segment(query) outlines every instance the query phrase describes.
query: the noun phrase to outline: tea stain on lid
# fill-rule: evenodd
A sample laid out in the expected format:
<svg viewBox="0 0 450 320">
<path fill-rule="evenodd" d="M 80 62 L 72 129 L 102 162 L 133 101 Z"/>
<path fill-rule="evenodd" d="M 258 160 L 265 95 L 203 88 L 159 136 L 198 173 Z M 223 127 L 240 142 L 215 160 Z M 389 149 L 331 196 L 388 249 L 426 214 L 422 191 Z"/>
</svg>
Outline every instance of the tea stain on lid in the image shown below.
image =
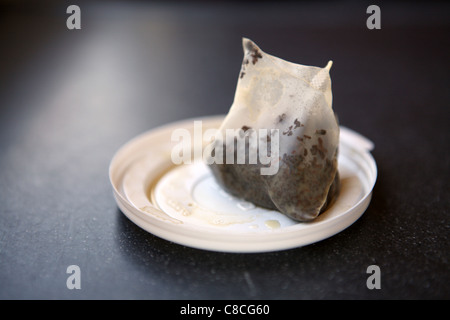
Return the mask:
<svg viewBox="0 0 450 320">
<path fill-rule="evenodd" d="M 242 202 L 237 203 L 237 207 L 242 210 L 245 211 L 251 210 L 256 208 L 256 207 L 253 203 L 245 201 L 240 201 Z"/>
</svg>

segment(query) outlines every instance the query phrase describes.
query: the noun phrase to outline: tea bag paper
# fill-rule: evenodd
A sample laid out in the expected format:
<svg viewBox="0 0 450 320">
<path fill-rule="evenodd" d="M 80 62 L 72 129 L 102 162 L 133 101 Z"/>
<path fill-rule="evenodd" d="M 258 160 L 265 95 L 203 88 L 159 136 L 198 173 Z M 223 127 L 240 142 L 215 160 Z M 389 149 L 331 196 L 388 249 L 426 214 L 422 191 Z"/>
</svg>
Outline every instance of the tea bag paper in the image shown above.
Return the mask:
<svg viewBox="0 0 450 320">
<path fill-rule="evenodd" d="M 323 68 L 295 64 L 265 53 L 251 40 L 243 38 L 244 56 L 233 103 L 219 130 L 221 136 L 216 141 L 215 147 L 223 147 L 223 160 L 210 164 L 213 174 L 220 185 L 228 192 L 260 206 L 279 211 L 298 221 L 311 221 L 327 208 L 339 192 L 339 177 L 337 169 L 337 159 L 339 140 L 339 127 L 332 106 L 331 80 L 329 73 L 332 63 L 331 61 Z M 234 140 L 225 138 L 231 130 L 235 130 Z M 226 157 L 226 151 L 233 150 L 236 157 Z M 243 137 L 246 143 L 238 143 Z M 241 163 L 244 157 L 247 163 Z M 244 156 L 240 153 L 244 148 Z M 257 161 L 252 162 L 256 155 Z"/>
</svg>

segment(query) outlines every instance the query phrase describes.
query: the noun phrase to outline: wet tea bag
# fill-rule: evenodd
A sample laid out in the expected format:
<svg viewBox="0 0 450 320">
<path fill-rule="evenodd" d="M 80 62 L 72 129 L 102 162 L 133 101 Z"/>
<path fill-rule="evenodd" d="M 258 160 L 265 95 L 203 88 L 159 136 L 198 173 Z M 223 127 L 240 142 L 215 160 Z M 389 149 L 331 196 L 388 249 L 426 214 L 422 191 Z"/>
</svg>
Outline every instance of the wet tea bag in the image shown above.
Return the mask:
<svg viewBox="0 0 450 320">
<path fill-rule="evenodd" d="M 265 208 L 277 210 L 298 221 L 309 221 L 314 219 L 329 206 L 339 193 L 339 179 L 337 160 L 339 140 L 339 127 L 332 106 L 331 80 L 329 74 L 332 62 L 323 68 L 294 64 L 265 53 L 253 42 L 244 38 L 243 42 L 244 56 L 233 103 L 215 138 L 214 149 L 206 159 L 218 183 L 231 194 Z"/>
</svg>

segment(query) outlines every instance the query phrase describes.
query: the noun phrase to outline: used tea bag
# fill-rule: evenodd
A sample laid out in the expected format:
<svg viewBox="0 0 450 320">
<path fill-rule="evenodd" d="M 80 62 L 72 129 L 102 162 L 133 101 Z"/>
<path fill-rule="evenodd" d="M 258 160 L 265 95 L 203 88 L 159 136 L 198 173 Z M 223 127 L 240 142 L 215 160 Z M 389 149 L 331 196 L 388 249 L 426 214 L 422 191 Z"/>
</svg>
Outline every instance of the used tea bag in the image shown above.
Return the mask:
<svg viewBox="0 0 450 320">
<path fill-rule="evenodd" d="M 214 143 L 215 150 L 207 161 L 218 183 L 231 194 L 265 208 L 276 210 L 298 221 L 311 221 L 327 208 L 338 195 L 340 185 L 337 161 L 339 138 L 339 126 L 332 108 L 331 82 L 329 72 L 332 62 L 323 68 L 294 64 L 265 53 L 253 42 L 244 38 L 243 42 L 244 56 L 233 103 L 219 130 Z M 230 139 L 230 132 L 234 134 Z"/>
</svg>

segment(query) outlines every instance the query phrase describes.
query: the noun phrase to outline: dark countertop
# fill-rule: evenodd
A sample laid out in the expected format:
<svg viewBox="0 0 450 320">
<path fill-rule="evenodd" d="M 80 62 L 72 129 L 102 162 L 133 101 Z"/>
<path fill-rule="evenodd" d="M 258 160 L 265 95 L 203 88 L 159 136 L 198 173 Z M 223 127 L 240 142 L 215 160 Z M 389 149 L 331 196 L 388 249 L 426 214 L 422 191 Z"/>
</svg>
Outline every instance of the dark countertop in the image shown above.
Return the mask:
<svg viewBox="0 0 450 320">
<path fill-rule="evenodd" d="M 47 6 L 8 2 L 0 3 L 0 149 L 0 299 L 446 299 L 450 298 L 449 243 L 450 156 L 449 151 L 449 6 L 438 2 L 381 4 L 381 30 L 367 30 L 367 2 L 346 2 L 262 4 L 220 2 L 215 5 L 199 2 L 190 4 L 133 2 L 78 2 L 82 12 L 82 30 L 67 30 L 66 25 L 68 3 L 54 1 Z M 333 103 L 341 124 L 363 134 L 375 143 L 373 154 L 378 166 L 378 177 L 371 204 L 363 216 L 349 228 L 330 238 L 302 248 L 259 254 L 237 254 L 210 252 L 186 247 L 157 238 L 136 226 L 122 214 L 115 203 L 108 175 L 108 166 L 116 150 L 133 137 L 152 128 L 181 119 L 226 113 L 231 105 L 242 58 L 241 39 L 248 36 L 269 53 L 302 64 L 323 66 L 332 59 Z M 69 290 L 66 286 L 68 265 L 79 265 L 81 272 L 81 290 Z M 366 285 L 368 265 L 379 265 L 381 273 L 381 289 L 369 290 Z"/>
</svg>

